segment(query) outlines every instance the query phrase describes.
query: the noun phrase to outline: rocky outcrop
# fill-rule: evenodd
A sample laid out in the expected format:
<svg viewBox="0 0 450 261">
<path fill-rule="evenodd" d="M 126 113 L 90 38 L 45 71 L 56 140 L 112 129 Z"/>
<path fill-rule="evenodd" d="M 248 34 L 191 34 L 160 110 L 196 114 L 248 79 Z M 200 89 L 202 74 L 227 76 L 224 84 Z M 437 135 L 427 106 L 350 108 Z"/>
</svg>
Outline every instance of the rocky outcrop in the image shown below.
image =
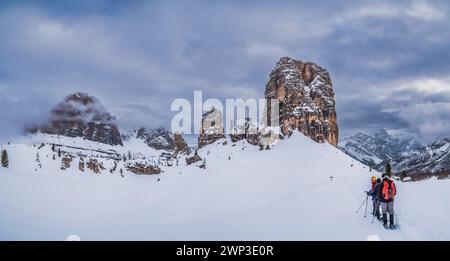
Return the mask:
<svg viewBox="0 0 450 261">
<path fill-rule="evenodd" d="M 202 161 L 202 159 L 197 153 L 197 151 L 195 151 L 194 155 L 190 157 L 187 157 L 186 160 L 187 165 L 190 165 L 195 163 L 198 162 Z"/>
<path fill-rule="evenodd" d="M 40 132 L 50 134 L 61 135 L 71 137 L 78 137 L 97 142 L 113 145 L 123 145 L 120 133 L 115 123 L 115 118 L 109 114 L 100 102 L 96 98 L 85 93 L 75 93 L 65 98 L 63 102 L 59 103 L 56 107 L 51 110 L 50 120 L 41 126 L 28 129 L 29 132 Z"/>
<path fill-rule="evenodd" d="M 143 140 L 149 147 L 159 150 L 171 151 L 176 154 L 180 153 L 185 154 L 189 154 L 191 151 L 188 145 L 183 138 L 181 134 L 173 134 L 169 131 L 163 128 L 152 129 L 148 130 L 141 126 L 136 132 L 136 138 Z"/>
<path fill-rule="evenodd" d="M 211 144 L 220 139 L 225 138 L 223 124 L 223 117 L 222 112 L 218 110 L 213 107 L 212 109 L 204 114 L 202 118 L 200 134 L 198 140 L 198 147 L 200 148 L 206 145 Z"/>
<path fill-rule="evenodd" d="M 234 142 L 241 140 L 247 140 L 248 143 L 253 145 L 257 145 L 258 143 L 258 129 L 249 118 L 244 118 L 246 119 L 238 120 L 235 125 L 232 129 L 230 135 L 231 140 Z"/>
<path fill-rule="evenodd" d="M 282 57 L 277 63 L 275 68 L 271 72 L 268 83 L 266 84 L 265 99 L 275 99 L 279 101 L 279 123 L 283 135 L 290 135 L 293 130 L 298 130 L 307 136 L 318 142 L 328 141 L 332 145 L 337 146 L 339 133 L 336 115 L 334 94 L 331 79 L 329 73 L 323 68 L 312 62 L 306 62 L 286 57 Z M 266 110 L 267 114 L 267 120 L 270 127 L 271 117 L 271 103 L 268 101 Z"/>
<path fill-rule="evenodd" d="M 191 153 L 191 149 L 190 148 L 183 138 L 181 134 L 174 134 L 174 140 L 175 148 L 174 153 L 177 154 L 185 154 L 187 155 Z"/>
<path fill-rule="evenodd" d="M 86 167 L 90 170 L 97 174 L 101 172 L 101 170 L 102 170 L 106 169 L 104 168 L 102 163 L 99 163 L 97 159 L 90 158 L 88 162 L 86 163 Z"/>
<path fill-rule="evenodd" d="M 62 159 L 61 166 L 61 170 L 65 170 L 69 168 L 70 168 L 72 160 L 72 157 L 69 155 L 64 155 L 64 157 Z"/>
<path fill-rule="evenodd" d="M 135 174 L 140 175 L 152 175 L 159 174 L 161 173 L 161 169 L 159 167 L 149 163 L 142 161 L 133 161 L 131 162 L 127 162 L 125 166 L 127 170 Z"/>
</svg>

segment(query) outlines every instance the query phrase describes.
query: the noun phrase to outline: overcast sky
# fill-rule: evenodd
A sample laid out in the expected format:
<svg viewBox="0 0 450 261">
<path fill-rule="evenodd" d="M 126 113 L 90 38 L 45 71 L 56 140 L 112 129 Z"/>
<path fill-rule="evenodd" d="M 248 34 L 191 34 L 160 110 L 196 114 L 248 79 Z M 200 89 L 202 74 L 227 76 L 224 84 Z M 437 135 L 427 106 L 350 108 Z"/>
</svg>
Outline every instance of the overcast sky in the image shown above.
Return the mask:
<svg viewBox="0 0 450 261">
<path fill-rule="evenodd" d="M 331 75 L 336 95 L 338 121 L 342 137 L 359 131 L 371 132 L 380 128 L 399 129 L 419 135 L 423 141 L 428 142 L 438 137 L 450 136 L 450 1 L 183 1 L 0 1 L 0 137 L 2 141 L 22 130 L 24 124 L 42 121 L 53 106 L 67 95 L 76 91 L 87 92 L 97 97 L 118 119 L 122 128 L 129 128 L 141 125 L 150 127 L 169 126 L 173 114 L 169 106 L 175 97 L 192 99 L 194 90 L 203 90 L 205 98 L 258 98 L 262 96 L 270 71 L 281 56 L 313 61 L 325 67 Z"/>
</svg>

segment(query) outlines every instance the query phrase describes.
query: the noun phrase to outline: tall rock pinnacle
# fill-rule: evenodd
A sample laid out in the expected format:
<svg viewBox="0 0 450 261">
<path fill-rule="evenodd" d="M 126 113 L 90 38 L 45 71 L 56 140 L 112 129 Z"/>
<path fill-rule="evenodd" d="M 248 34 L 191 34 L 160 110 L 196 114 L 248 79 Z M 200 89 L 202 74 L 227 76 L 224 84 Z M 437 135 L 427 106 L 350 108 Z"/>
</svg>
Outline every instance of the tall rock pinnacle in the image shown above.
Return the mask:
<svg viewBox="0 0 450 261">
<path fill-rule="evenodd" d="M 279 101 L 280 125 L 281 130 L 284 135 L 289 135 L 294 128 L 318 142 L 328 141 L 332 145 L 337 146 L 338 140 L 338 129 L 335 106 L 335 100 L 330 75 L 325 69 L 312 62 L 306 62 L 286 57 L 282 57 L 277 63 L 270 75 L 268 83 L 266 84 L 265 95 L 265 99 L 276 99 Z M 267 114 L 268 122 L 271 122 L 270 117 L 270 102 L 268 102 Z"/>
</svg>

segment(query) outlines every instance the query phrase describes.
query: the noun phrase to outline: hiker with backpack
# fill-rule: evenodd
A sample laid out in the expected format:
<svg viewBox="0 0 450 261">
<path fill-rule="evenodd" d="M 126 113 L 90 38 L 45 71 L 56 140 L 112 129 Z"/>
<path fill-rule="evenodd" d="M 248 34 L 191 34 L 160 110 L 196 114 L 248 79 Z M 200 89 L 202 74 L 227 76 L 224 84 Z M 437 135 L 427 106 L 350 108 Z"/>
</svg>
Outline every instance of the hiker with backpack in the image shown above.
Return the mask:
<svg viewBox="0 0 450 261">
<path fill-rule="evenodd" d="M 366 194 L 369 194 L 367 195 L 371 196 L 373 204 L 373 211 L 372 213 L 377 219 L 381 221 L 380 211 L 380 204 L 379 191 L 381 188 L 381 179 L 374 176 L 372 178 L 372 190 Z"/>
<path fill-rule="evenodd" d="M 394 218 L 394 199 L 397 193 L 396 187 L 392 178 L 391 178 L 386 174 L 382 174 L 382 181 L 380 185 L 380 189 L 378 189 L 378 198 L 380 199 L 383 216 L 382 215 L 383 222 L 383 226 L 386 228 L 395 229 Z M 387 221 L 387 216 L 389 213 L 389 227 Z"/>
</svg>

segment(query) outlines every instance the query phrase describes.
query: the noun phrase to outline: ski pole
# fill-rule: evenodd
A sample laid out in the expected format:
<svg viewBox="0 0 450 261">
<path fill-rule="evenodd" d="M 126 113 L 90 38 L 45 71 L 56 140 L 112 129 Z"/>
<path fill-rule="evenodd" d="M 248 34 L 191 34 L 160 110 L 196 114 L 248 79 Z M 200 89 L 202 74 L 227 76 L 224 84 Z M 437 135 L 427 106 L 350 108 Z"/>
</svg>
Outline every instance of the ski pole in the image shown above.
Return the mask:
<svg viewBox="0 0 450 261">
<path fill-rule="evenodd" d="M 365 213 L 364 218 L 366 218 L 367 214 L 368 200 L 368 196 L 367 194 L 366 200 Z"/>
<path fill-rule="evenodd" d="M 365 198 L 359 207 L 356 211 L 358 214 L 358 210 L 359 211 L 366 201 Z"/>
<path fill-rule="evenodd" d="M 364 204 L 366 201 L 368 197 L 368 195 L 364 201 L 363 199 L 363 201 L 359 207 L 356 211 L 358 214 L 358 212 Z"/>
</svg>

